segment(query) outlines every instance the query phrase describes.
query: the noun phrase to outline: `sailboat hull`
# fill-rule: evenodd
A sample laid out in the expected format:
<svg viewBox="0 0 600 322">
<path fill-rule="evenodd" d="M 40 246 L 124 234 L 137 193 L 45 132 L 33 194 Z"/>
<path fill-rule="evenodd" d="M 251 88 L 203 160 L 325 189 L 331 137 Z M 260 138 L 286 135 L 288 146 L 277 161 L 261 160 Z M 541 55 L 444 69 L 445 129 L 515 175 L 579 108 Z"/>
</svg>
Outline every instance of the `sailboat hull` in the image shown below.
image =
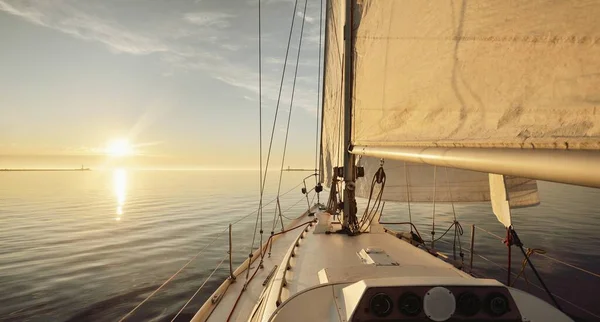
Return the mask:
<svg viewBox="0 0 600 322">
<path fill-rule="evenodd" d="M 363 321 L 365 317 L 355 318 L 352 309 L 362 308 L 374 287 L 393 291 L 389 295 L 396 297 L 408 290 L 420 296 L 424 300 L 429 290 L 440 287 L 459 293 L 472 288 L 483 304 L 489 294 L 502 293 L 509 301 L 511 310 L 500 321 L 521 321 L 523 316 L 532 321 L 543 321 L 548 312 L 552 312 L 552 321 L 571 321 L 568 317 L 547 303 L 528 294 L 505 286 L 495 280 L 477 279 L 423 250 L 386 232 L 377 224 L 373 224 L 371 232 L 353 236 L 335 233 L 340 224 L 328 224 L 331 233 L 322 232 L 323 218 L 327 213 L 317 213 L 322 222 L 313 225 L 314 218 L 305 213 L 290 224 L 287 228 L 302 227 L 282 234 L 273 242 L 272 249 L 265 244 L 266 252 L 260 269 L 258 257 L 250 266 L 251 281 L 246 284 L 245 273 L 247 262 L 237 269 L 237 281 L 226 280 L 191 321 L 304 321 L 312 319 L 318 321 Z M 483 305 L 475 320 L 499 320 L 486 312 Z M 453 312 L 446 321 L 461 316 Z M 398 318 L 399 312 L 396 307 L 394 314 L 389 316 Z M 370 317 L 383 321 L 389 318 Z M 303 309 L 306 305 L 310 305 L 311 310 Z M 431 319 L 424 315 L 425 321 Z M 452 294 L 457 298 L 461 294 Z"/>
</svg>

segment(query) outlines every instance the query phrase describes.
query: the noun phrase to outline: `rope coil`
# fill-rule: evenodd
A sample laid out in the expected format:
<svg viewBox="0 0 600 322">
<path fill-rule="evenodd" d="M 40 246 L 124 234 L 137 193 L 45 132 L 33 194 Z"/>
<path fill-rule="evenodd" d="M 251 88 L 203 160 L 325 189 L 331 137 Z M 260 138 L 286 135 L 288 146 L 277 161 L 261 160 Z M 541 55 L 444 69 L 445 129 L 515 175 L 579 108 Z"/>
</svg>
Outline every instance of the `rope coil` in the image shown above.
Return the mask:
<svg viewBox="0 0 600 322">
<path fill-rule="evenodd" d="M 357 232 L 361 232 L 370 226 L 378 211 L 382 204 L 382 198 L 386 182 L 386 175 L 382 165 L 381 165 L 374 175 L 372 179 L 367 205 L 363 214 L 359 222 L 358 223 Z M 380 187 L 371 208 L 371 203 L 375 189 L 378 184 Z M 383 162 L 380 163 L 383 165 Z"/>
<path fill-rule="evenodd" d="M 529 288 L 529 281 L 525 272 L 525 268 L 527 267 L 528 262 L 528 258 L 529 258 L 534 254 L 545 254 L 546 252 L 545 250 L 538 248 L 525 248 L 527 249 L 525 257 L 522 262 L 522 265 L 520 270 L 516 277 L 511 284 L 511 286 L 514 286 L 517 280 L 522 276 L 525 281 L 528 288 Z"/>
</svg>

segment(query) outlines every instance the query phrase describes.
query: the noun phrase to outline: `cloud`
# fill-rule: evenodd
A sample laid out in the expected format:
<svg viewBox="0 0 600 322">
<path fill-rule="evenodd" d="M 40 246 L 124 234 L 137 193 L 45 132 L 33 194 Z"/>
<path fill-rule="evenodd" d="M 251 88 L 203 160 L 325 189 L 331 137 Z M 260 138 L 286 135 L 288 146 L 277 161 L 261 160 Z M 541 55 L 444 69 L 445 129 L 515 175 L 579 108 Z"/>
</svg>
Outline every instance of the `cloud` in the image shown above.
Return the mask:
<svg viewBox="0 0 600 322">
<path fill-rule="evenodd" d="M 239 11 L 231 13 L 217 10 L 198 10 L 206 3 L 186 3 L 180 7 L 169 1 L 155 1 L 147 3 L 143 7 L 129 6 L 121 0 L 86 1 L 64 0 L 0 0 L 0 10 L 19 17 L 33 24 L 52 29 L 85 41 L 101 43 L 114 53 L 137 55 L 156 55 L 165 66 L 164 76 L 173 76 L 180 71 L 199 70 L 222 82 L 255 94 L 258 90 L 258 74 L 256 68 L 256 20 L 246 11 L 257 10 L 255 6 L 244 6 L 243 0 L 233 8 Z M 274 55 L 284 55 L 284 48 L 288 30 L 274 28 L 263 31 L 263 53 L 267 58 L 263 61 L 276 69 L 263 67 L 263 102 L 270 107 L 274 107 L 279 92 L 280 72 L 283 62 Z M 298 81 L 295 97 L 295 105 L 312 113 L 316 103 L 316 93 L 309 81 Z M 302 50 L 301 66 L 312 69 L 317 65 L 315 59 L 316 47 L 308 40 Z M 267 4 L 294 5 L 290 0 L 265 0 Z M 270 18 L 281 18 L 280 10 L 272 9 Z M 309 39 L 314 37 L 313 25 L 305 30 Z M 282 106 L 289 105 L 288 96 L 282 95 Z M 316 77 L 316 69 L 303 77 Z M 307 15 L 306 22 L 315 21 Z M 241 98 L 248 97 L 247 93 L 242 93 Z M 288 64 L 296 63 L 291 58 Z M 229 6 L 223 10 L 234 10 Z M 286 38 L 280 41 L 278 35 Z M 266 8 L 264 14 L 270 14 Z"/>
<path fill-rule="evenodd" d="M 0 10 L 7 12 L 13 15 L 19 16 L 31 21 L 32 22 L 38 24 L 42 24 L 40 19 L 41 13 L 34 10 L 29 10 L 26 8 L 18 8 L 4 1 L 0 1 Z"/>
<path fill-rule="evenodd" d="M 304 18 L 306 22 L 310 24 L 310 23 L 314 23 L 316 20 L 315 18 L 308 15 L 307 14 Z M 297 14 L 298 17 L 302 18 L 304 15 L 302 11 L 298 11 Z"/>
<path fill-rule="evenodd" d="M 261 4 L 271 5 L 274 4 L 293 4 L 296 0 L 246 0 L 246 3 L 250 5 L 257 5 L 259 1 L 261 1 Z"/>
<path fill-rule="evenodd" d="M 223 44 L 222 43 L 221 48 L 223 48 L 230 51 L 237 51 L 243 46 L 231 44 Z"/>
<path fill-rule="evenodd" d="M 184 20 L 194 25 L 210 27 L 225 28 L 230 26 L 230 21 L 228 20 L 236 16 L 230 14 L 218 12 L 195 12 L 184 14 Z"/>
<path fill-rule="evenodd" d="M 279 57 L 268 57 L 264 59 L 264 63 L 275 65 L 283 65 L 284 59 Z M 316 67 L 318 66 L 318 60 L 316 59 L 301 59 L 299 62 L 299 66 L 303 66 Z M 295 58 L 290 59 L 289 57 L 288 60 L 287 65 L 289 69 L 290 65 L 291 67 L 295 66 L 296 62 Z M 316 55 L 316 50 L 315 53 Z"/>
<path fill-rule="evenodd" d="M 28 21 L 35 24 L 57 30 L 81 39 L 91 41 L 97 41 L 106 45 L 115 52 L 125 52 L 131 54 L 147 54 L 157 52 L 163 52 L 168 50 L 166 45 L 155 39 L 134 33 L 127 30 L 122 26 L 115 22 L 102 19 L 86 13 L 66 3 L 61 3 L 60 7 L 48 2 L 26 1 L 15 2 L 11 5 L 6 1 L 0 0 L 0 9 L 14 15 L 19 16 Z"/>
</svg>

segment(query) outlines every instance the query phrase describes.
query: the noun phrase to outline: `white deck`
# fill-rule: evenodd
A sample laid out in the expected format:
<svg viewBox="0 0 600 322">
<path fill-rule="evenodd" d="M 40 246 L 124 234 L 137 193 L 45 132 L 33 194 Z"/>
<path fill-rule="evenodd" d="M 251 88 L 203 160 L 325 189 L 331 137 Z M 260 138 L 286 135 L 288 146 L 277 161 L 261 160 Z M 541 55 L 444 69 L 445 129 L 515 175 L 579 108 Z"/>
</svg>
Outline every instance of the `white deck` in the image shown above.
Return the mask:
<svg viewBox="0 0 600 322">
<path fill-rule="evenodd" d="M 350 237 L 344 234 L 313 234 L 314 227 L 312 227 L 296 248 L 296 255 L 290 262 L 291 268 L 287 275 L 287 286 L 284 293 L 291 295 L 310 287 L 320 284 L 318 272 L 325 268 L 330 279 L 352 280 L 352 269 L 348 268 L 355 267 L 354 271 L 361 270 L 360 275 L 364 277 L 372 266 L 363 264 L 357 254 L 362 249 L 374 246 L 383 250 L 400 266 L 391 266 L 371 272 L 379 276 L 386 271 L 395 275 L 413 276 L 417 273 L 422 276 L 427 275 L 446 277 L 456 277 L 471 278 L 468 274 L 456 269 L 451 265 L 387 233 L 366 233 L 356 236 Z M 264 288 L 262 284 L 275 265 L 280 265 L 291 244 L 295 241 L 303 230 L 301 228 L 284 234 L 274 242 L 271 258 L 265 257 L 264 268 L 259 271 L 243 293 L 230 321 L 247 321 Z M 230 286 L 209 317 L 207 321 L 226 321 L 236 300 L 244 285 L 245 272 L 238 277 L 238 281 Z M 303 222 L 312 221 L 313 217 L 303 216 L 290 224 L 289 228 Z M 252 273 L 259 261 L 255 261 L 251 269 Z M 193 321 L 203 321 L 197 315 Z"/>
</svg>

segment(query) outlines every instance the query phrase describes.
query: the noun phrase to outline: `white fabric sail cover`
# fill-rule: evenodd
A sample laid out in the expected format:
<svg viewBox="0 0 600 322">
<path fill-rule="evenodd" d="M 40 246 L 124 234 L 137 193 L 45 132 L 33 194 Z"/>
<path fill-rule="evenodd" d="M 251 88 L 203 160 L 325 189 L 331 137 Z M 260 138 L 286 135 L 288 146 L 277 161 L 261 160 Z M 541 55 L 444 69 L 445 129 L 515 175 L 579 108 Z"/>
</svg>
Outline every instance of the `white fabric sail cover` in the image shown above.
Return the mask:
<svg viewBox="0 0 600 322">
<path fill-rule="evenodd" d="M 494 213 L 497 218 L 504 226 L 508 228 L 512 225 L 510 208 L 509 201 L 507 196 L 505 183 L 505 179 L 503 175 L 493 174 L 489 174 L 489 180 L 491 199 L 492 208 Z"/>
<path fill-rule="evenodd" d="M 322 164 L 324 172 L 322 178 L 324 184 L 329 188 L 332 181 L 333 174 L 332 171 L 333 167 L 343 165 L 343 145 L 342 141 L 343 125 L 343 43 L 344 39 L 343 32 L 344 17 L 343 0 L 328 0 L 326 10 L 327 20 L 325 37 L 324 82 L 324 87 L 323 124 L 321 141 L 322 147 Z"/>
<path fill-rule="evenodd" d="M 563 114 L 540 114 L 541 118 L 562 118 L 569 124 L 579 116 L 569 114 L 568 118 L 548 101 L 542 105 L 528 104 L 537 95 L 521 96 L 523 103 L 515 108 L 518 115 L 501 117 L 505 126 L 497 126 L 496 115 L 520 89 L 514 84 L 521 80 L 528 80 L 520 69 L 513 66 L 509 71 L 497 69 L 495 61 L 480 62 L 478 54 L 498 50 L 511 61 L 502 63 L 507 66 L 518 61 L 521 48 L 518 44 L 533 45 L 522 42 L 470 40 L 456 38 L 459 15 L 464 15 L 463 24 L 474 19 L 488 29 L 478 30 L 463 26 L 461 30 L 472 32 L 495 31 L 497 19 L 504 21 L 504 16 L 493 10 L 500 10 L 521 22 L 522 18 L 508 5 L 480 3 L 490 8 L 484 10 L 476 5 L 469 6 L 400 0 L 359 0 L 354 13 L 355 53 L 353 144 L 442 144 L 448 141 L 457 146 L 483 146 L 487 144 L 506 146 L 523 141 L 523 134 L 510 136 L 511 131 L 524 124 L 533 126 L 530 133 L 537 134 L 544 125 L 535 118 L 536 108 L 542 108 L 544 112 L 558 111 Z M 396 161 L 386 160 L 384 168 L 388 179 L 383 199 L 393 201 L 432 202 L 435 181 L 435 202 L 477 202 L 490 200 L 489 176 L 485 173 L 413 164 Z M 343 166 L 343 151 L 346 147 L 343 141 L 343 50 L 344 0 L 330 0 L 326 9 L 327 19 L 325 41 L 325 69 L 322 144 L 323 183 L 330 188 L 333 176 L 333 166 Z M 523 207 L 539 204 L 535 180 L 518 178 L 506 178 L 512 207 Z M 379 159 L 364 157 L 359 163 L 365 167 L 365 177 L 356 181 L 356 197 L 368 197 L 372 177 L 379 166 Z M 588 102 L 561 90 L 556 93 L 582 103 L 580 110 L 585 113 Z M 535 73 L 542 67 L 536 60 L 537 55 L 529 71 Z M 585 85 L 596 77 L 591 76 L 581 81 Z M 531 51 L 541 56 L 545 49 Z M 549 74 L 555 66 L 544 66 Z M 586 121 L 596 124 L 589 114 Z M 546 139 L 558 133 L 541 135 Z M 509 82 L 501 86 L 495 86 L 504 81 Z M 509 93 L 497 94 L 505 89 Z M 516 77 L 509 81 L 509 74 Z M 537 2 L 530 7 L 535 10 Z M 501 46 L 512 46 L 510 50 Z M 507 51 L 517 55 L 509 56 Z"/>
<path fill-rule="evenodd" d="M 600 0 L 563 1 L 539 0 L 498 1 L 492 0 L 434 2 L 418 0 L 358 0 L 354 11 L 355 52 L 354 57 L 354 145 L 444 146 L 457 147 L 496 147 L 570 149 L 600 149 Z"/>
<path fill-rule="evenodd" d="M 443 203 L 479 202 L 492 200 L 490 192 L 491 185 L 487 173 L 442 167 L 435 167 L 430 165 L 386 160 L 383 166 L 387 178 L 382 200 L 390 201 L 432 202 L 435 195 L 435 201 Z M 506 184 L 509 194 L 511 208 L 534 206 L 540 203 L 536 180 L 506 176 Z M 356 181 L 356 195 L 362 197 L 368 197 L 373 176 L 380 166 L 380 159 L 364 157 L 358 161 L 358 165 L 365 168 L 365 176 Z"/>
</svg>

